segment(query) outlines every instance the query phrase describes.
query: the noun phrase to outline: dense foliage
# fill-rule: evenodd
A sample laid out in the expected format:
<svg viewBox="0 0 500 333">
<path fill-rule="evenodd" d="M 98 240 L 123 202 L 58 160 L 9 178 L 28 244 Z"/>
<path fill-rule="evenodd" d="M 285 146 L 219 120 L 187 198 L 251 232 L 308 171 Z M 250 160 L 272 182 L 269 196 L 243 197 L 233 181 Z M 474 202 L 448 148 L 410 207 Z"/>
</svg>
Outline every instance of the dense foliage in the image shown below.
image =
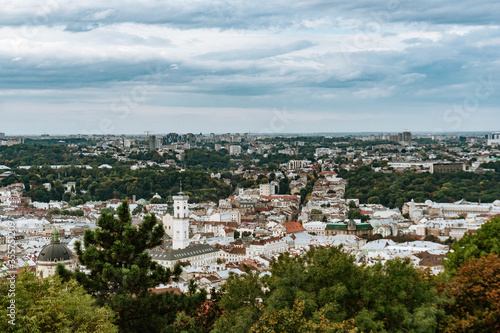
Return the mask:
<svg viewBox="0 0 500 333">
<path fill-rule="evenodd" d="M 500 254 L 500 216 L 482 225 L 476 234 L 465 234 L 463 238 L 456 242 L 455 242 L 444 263 L 446 269 L 449 274 L 455 274 L 458 268 L 471 258 L 478 258 L 484 256 L 486 256 L 491 253 Z"/>
<path fill-rule="evenodd" d="M 273 264 L 269 276 L 259 277 L 257 273 L 248 272 L 245 276 L 233 275 L 223 287 L 224 292 L 220 302 L 221 309 L 227 310 L 215 324 L 216 332 L 246 332 L 252 329 L 256 331 L 260 327 L 267 327 L 277 317 L 294 317 L 299 313 L 302 324 L 319 325 L 325 322 L 339 323 L 353 321 L 361 331 L 388 332 L 411 331 L 431 332 L 436 330 L 439 319 L 444 316 L 444 312 L 440 307 L 441 301 L 434 286 L 435 282 L 424 273 L 414 268 L 410 262 L 398 260 L 372 266 L 356 265 L 354 256 L 342 252 L 338 247 L 311 249 L 306 255 L 298 257 L 282 255 Z"/>
<path fill-rule="evenodd" d="M 0 280 L 0 332 L 7 332 L 94 332 L 107 333 L 118 332 L 118 328 L 112 323 L 116 314 L 107 306 L 99 306 L 95 300 L 74 280 L 63 282 L 56 276 L 44 279 L 40 279 L 32 272 L 24 270 L 15 278 L 15 289 L 10 287 L 11 280 Z M 15 317 L 7 316 L 11 312 L 9 308 L 11 299 L 15 301 Z"/>
<path fill-rule="evenodd" d="M 413 199 L 417 202 L 423 202 L 428 199 L 438 202 L 452 202 L 464 199 L 474 202 L 493 202 L 500 197 L 500 173 L 492 173 L 478 174 L 470 172 L 445 173 L 441 174 L 419 173 L 408 171 L 402 173 L 394 172 L 388 173 L 376 172 L 367 165 L 348 172 L 342 170 L 338 176 L 348 179 L 345 198 L 359 198 L 361 203 L 378 203 L 392 208 L 396 207 L 401 208 L 404 203 Z"/>
<path fill-rule="evenodd" d="M 104 155 L 85 155 L 81 152 L 81 148 L 75 149 L 65 146 L 53 145 L 47 146 L 45 145 L 20 144 L 9 146 L 0 146 L 0 163 L 12 168 L 20 166 L 32 166 L 65 164 L 66 165 L 87 165 L 98 166 L 102 164 L 115 164 L 116 160 L 112 157 L 111 153 Z"/>
<path fill-rule="evenodd" d="M 187 167 L 200 169 L 205 170 L 228 170 L 230 167 L 230 157 L 225 149 L 220 151 L 211 151 L 196 149 L 191 149 L 186 152 L 185 160 L 183 162 Z"/>
<path fill-rule="evenodd" d="M 447 308 L 449 316 L 442 326 L 444 332 L 500 332 L 500 259 L 498 254 L 491 253 L 487 256 L 483 256 L 479 258 L 472 258 L 459 267 L 455 276 L 444 285 L 445 292 L 449 298 L 453 300 Z"/>
<path fill-rule="evenodd" d="M 80 204 L 87 201 L 131 198 L 134 194 L 138 198 L 150 199 L 157 193 L 164 198 L 179 191 L 180 182 L 182 181 L 184 191 L 190 196 L 190 200 L 194 202 L 210 200 L 215 201 L 222 197 L 227 197 L 231 192 L 230 186 L 217 179 L 213 179 L 207 174 L 200 170 L 188 170 L 182 173 L 172 169 L 152 169 L 130 170 L 129 166 L 116 165 L 112 169 L 100 168 L 89 169 L 73 167 L 61 169 L 52 169 L 48 166 L 26 170 L 16 170 L 17 176 L 11 176 L 0 181 L 0 187 L 19 182 L 24 183 L 27 191 L 27 196 L 31 197 L 33 201 L 46 202 L 53 200 L 64 200 L 70 202 L 72 199 L 74 204 Z M 69 182 L 76 182 L 75 193 L 66 193 L 63 185 Z M 46 189 L 43 184 L 48 183 L 52 186 L 50 190 Z"/>
</svg>

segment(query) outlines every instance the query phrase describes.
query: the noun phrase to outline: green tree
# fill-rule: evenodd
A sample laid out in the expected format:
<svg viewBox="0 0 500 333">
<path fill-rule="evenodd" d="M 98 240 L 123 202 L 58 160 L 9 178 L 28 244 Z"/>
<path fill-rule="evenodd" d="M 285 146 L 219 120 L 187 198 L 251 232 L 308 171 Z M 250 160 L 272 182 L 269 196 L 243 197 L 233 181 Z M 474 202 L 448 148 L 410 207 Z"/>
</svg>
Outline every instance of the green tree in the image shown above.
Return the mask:
<svg viewBox="0 0 500 333">
<path fill-rule="evenodd" d="M 214 325 L 220 332 L 231 331 L 246 332 L 251 328 L 257 332 L 281 331 L 285 332 L 308 331 L 322 331 L 320 325 L 324 324 L 335 332 L 333 323 L 354 322 L 359 331 L 370 332 L 435 332 L 439 321 L 444 315 L 444 311 L 439 308 L 443 300 L 437 293 L 434 280 L 415 268 L 409 260 L 394 260 L 369 266 L 355 264 L 355 257 L 334 246 L 309 250 L 305 255 L 296 257 L 282 255 L 272 263 L 270 274 L 259 279 L 255 273 L 245 277 L 234 277 L 232 283 L 225 286 L 220 305 L 225 312 Z"/>
<path fill-rule="evenodd" d="M 444 261 L 444 266 L 449 274 L 453 275 L 457 272 L 457 268 L 467 261 L 469 258 L 473 257 L 478 258 L 482 256 L 486 256 L 491 253 L 500 254 L 500 217 L 497 217 L 482 225 L 476 234 L 465 234 L 463 238 L 458 241 L 453 245 L 451 250 Z"/>
<path fill-rule="evenodd" d="M 254 333 L 275 332 L 287 332 L 308 333 L 312 332 L 323 333 L 355 333 L 360 331 L 354 326 L 354 321 L 352 320 L 341 323 L 335 323 L 328 319 L 323 315 L 318 316 L 316 320 L 308 319 L 310 320 L 305 319 L 303 315 L 304 303 L 305 302 L 296 300 L 292 310 L 279 310 L 270 315 L 266 313 L 262 316 L 256 324 L 252 326 L 250 332 Z"/>
<path fill-rule="evenodd" d="M 0 291 L 2 295 L 0 299 L 0 331 L 5 332 L 109 332 L 118 332 L 118 328 L 112 323 L 115 316 L 114 312 L 107 306 L 100 306 L 74 279 L 64 282 L 56 275 L 42 280 L 32 272 L 24 270 L 15 278 L 15 296 L 7 297 L 11 293 L 10 280 L 2 279 L 0 283 Z M 11 312 L 8 308 L 11 300 L 15 300 L 15 325 L 11 325 L 8 321 L 13 319 L 7 316 Z"/>
<path fill-rule="evenodd" d="M 214 328 L 214 332 L 232 332 L 237 333 L 244 332 L 248 332 L 252 326 L 258 319 L 261 314 L 259 305 L 261 300 L 264 295 L 263 288 L 263 284 L 257 272 L 253 272 L 247 268 L 245 275 L 239 276 L 232 273 L 222 288 L 222 295 L 218 305 L 226 312 L 215 322 Z"/>
<path fill-rule="evenodd" d="M 132 212 L 132 215 L 137 215 L 143 212 L 144 210 L 144 206 L 140 204 L 138 204 L 134 209 Z"/>
<path fill-rule="evenodd" d="M 167 284 L 171 278 L 177 279 L 181 272 L 180 264 L 176 265 L 173 271 L 164 268 L 152 260 L 147 250 L 160 245 L 165 232 L 162 223 L 158 223 L 154 215 L 148 215 L 138 227 L 132 225 L 128 204 L 125 200 L 117 209 L 118 219 L 111 214 L 102 213 L 97 223 L 98 229 L 85 231 L 83 249 L 81 242 L 76 242 L 75 248 L 80 264 L 84 265 L 91 272 L 87 274 L 77 270 L 74 274 L 59 264 L 58 273 L 66 279 L 73 276 L 98 300 L 99 304 L 109 304 L 118 314 L 117 323 L 122 332 L 160 331 L 172 323 L 179 312 L 204 301 L 207 293 L 202 292 L 189 296 L 181 295 L 177 296 L 171 293 L 154 294 L 149 290 L 162 283 Z"/>
<path fill-rule="evenodd" d="M 368 204 L 380 204 L 380 197 L 378 196 L 371 196 L 373 197 L 369 197 L 367 201 Z"/>
</svg>

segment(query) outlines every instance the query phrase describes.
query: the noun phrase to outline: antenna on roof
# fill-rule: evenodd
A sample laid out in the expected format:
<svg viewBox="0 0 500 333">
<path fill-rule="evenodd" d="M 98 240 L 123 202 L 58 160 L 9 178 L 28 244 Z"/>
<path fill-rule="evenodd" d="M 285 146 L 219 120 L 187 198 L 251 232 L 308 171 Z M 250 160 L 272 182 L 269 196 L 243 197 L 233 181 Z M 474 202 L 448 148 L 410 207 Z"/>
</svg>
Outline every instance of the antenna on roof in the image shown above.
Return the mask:
<svg viewBox="0 0 500 333">
<path fill-rule="evenodd" d="M 182 180 L 180 180 L 180 192 L 182 192 Z"/>
</svg>

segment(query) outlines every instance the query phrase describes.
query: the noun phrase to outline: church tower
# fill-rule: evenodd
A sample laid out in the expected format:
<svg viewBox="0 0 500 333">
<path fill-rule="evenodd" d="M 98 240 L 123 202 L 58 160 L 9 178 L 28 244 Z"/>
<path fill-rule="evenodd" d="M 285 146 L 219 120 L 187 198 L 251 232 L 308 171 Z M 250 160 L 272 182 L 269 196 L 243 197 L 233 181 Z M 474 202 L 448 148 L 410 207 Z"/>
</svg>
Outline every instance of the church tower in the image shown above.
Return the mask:
<svg viewBox="0 0 500 333">
<path fill-rule="evenodd" d="M 173 197 L 174 204 L 173 219 L 173 238 L 172 249 L 181 249 L 186 248 L 189 244 L 189 215 L 188 202 L 189 196 L 185 195 L 183 192 L 179 192 L 178 195 Z"/>
</svg>

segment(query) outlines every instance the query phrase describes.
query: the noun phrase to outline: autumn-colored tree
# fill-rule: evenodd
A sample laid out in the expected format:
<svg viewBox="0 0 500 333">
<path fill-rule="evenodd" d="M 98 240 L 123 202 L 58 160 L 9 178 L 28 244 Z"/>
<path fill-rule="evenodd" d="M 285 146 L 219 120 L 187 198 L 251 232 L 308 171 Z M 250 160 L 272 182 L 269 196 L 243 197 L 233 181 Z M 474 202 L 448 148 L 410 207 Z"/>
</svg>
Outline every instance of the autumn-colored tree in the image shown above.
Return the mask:
<svg viewBox="0 0 500 333">
<path fill-rule="evenodd" d="M 457 273 L 451 280 L 444 284 L 445 292 L 454 302 L 447 307 L 447 312 L 449 316 L 442 326 L 443 332 L 500 332 L 500 258 L 498 254 L 489 254 L 487 257 L 472 258 L 458 268 Z"/>
</svg>

